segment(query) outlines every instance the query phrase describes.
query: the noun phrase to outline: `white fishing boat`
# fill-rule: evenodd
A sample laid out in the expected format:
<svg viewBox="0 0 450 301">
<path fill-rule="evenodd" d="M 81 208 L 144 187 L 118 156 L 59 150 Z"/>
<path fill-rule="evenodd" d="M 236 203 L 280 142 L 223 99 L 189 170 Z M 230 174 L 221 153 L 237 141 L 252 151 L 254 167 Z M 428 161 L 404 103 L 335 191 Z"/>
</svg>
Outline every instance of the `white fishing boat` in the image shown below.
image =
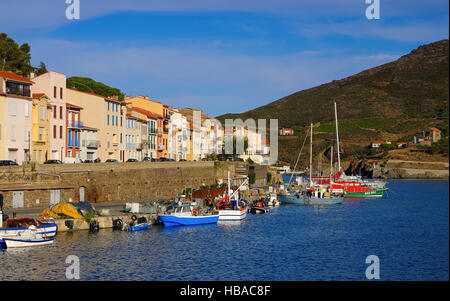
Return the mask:
<svg viewBox="0 0 450 301">
<path fill-rule="evenodd" d="M 52 244 L 54 240 L 54 237 L 43 237 L 42 234 L 38 234 L 38 230 L 36 226 L 30 226 L 29 228 L 20 232 L 14 236 L 3 237 L 3 240 L 7 248 L 31 247 L 33 247 L 45 245 Z"/>
<path fill-rule="evenodd" d="M 234 191 L 231 190 L 231 185 L 230 172 L 228 172 L 228 191 L 226 195 L 215 205 L 215 210 L 219 215 L 219 221 L 236 221 L 245 219 L 247 215 L 248 207 L 247 203 L 239 199 L 239 195 L 238 193 L 241 188 L 248 183 L 248 178 Z"/>
<path fill-rule="evenodd" d="M 277 194 L 275 193 L 271 193 L 269 197 L 268 204 L 268 206 L 276 207 L 280 206 L 280 202 Z"/>
</svg>

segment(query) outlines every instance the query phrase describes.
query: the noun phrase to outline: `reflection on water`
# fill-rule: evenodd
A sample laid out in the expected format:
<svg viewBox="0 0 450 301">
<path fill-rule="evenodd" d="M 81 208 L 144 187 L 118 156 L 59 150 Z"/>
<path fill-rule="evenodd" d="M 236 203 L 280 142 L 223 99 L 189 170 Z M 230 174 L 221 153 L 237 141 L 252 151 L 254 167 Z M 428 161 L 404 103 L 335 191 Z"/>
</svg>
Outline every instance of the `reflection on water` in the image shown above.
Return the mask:
<svg viewBox="0 0 450 301">
<path fill-rule="evenodd" d="M 199 226 L 179 227 L 153 226 L 149 231 L 135 232 L 122 232 L 105 229 L 93 234 L 86 231 L 59 233 L 52 245 L 22 249 L 9 249 L 0 251 L 0 280 L 65 280 L 66 258 L 70 254 L 80 258 L 80 280 L 266 280 L 285 281 L 308 280 L 365 280 L 365 258 L 369 255 L 377 255 L 380 259 L 382 280 L 448 280 L 448 182 L 404 181 L 394 181 L 389 184 L 393 193 L 382 199 L 351 200 L 335 206 L 316 206 L 284 205 L 274 208 L 267 214 L 249 215 L 242 222 L 228 221 Z"/>
</svg>

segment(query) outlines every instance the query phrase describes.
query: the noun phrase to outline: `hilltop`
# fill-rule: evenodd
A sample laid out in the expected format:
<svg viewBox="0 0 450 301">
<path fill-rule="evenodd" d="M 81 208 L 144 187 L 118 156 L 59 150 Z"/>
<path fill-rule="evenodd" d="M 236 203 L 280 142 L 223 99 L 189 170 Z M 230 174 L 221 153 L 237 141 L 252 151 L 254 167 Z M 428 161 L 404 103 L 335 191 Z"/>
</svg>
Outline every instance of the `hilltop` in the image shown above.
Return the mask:
<svg viewBox="0 0 450 301">
<path fill-rule="evenodd" d="M 375 139 L 408 140 L 412 140 L 413 135 L 421 132 L 430 126 L 437 127 L 443 131 L 444 136 L 448 136 L 449 96 L 449 40 L 447 39 L 418 47 L 395 61 L 372 68 L 343 79 L 337 80 L 295 93 L 258 108 L 239 114 L 227 114 L 217 117 L 221 121 L 227 118 L 279 119 L 279 127 L 289 127 L 295 129 L 297 137 L 280 137 L 279 146 L 279 159 L 285 162 L 294 162 L 304 138 L 305 128 L 312 121 L 318 134 L 315 138 L 315 153 L 321 152 L 331 144 L 335 134 L 334 126 L 333 101 L 337 102 L 340 132 L 345 140 L 344 148 L 351 153 L 361 152 Z"/>
</svg>

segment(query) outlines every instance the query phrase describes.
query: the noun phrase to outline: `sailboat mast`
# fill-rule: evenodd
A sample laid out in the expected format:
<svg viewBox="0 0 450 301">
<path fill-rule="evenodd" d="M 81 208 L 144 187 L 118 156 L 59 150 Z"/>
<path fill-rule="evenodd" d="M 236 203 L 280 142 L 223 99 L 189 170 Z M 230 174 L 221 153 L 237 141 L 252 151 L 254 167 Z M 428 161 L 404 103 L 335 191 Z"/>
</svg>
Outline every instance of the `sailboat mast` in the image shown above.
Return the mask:
<svg viewBox="0 0 450 301">
<path fill-rule="evenodd" d="M 231 195 L 230 197 L 231 193 L 231 181 L 230 176 L 230 172 L 228 169 L 228 193 L 229 201 L 231 201 L 230 199 Z"/>
<path fill-rule="evenodd" d="M 330 182 L 331 180 L 331 179 L 334 173 L 333 170 L 333 145 L 331 145 L 331 154 L 330 169 Z"/>
<path fill-rule="evenodd" d="M 310 145 L 310 187 L 312 187 L 312 147 L 313 131 L 313 123 L 311 123 L 311 128 Z"/>
<path fill-rule="evenodd" d="M 341 170 L 340 157 L 339 138 L 338 126 L 337 113 L 337 109 L 336 102 L 334 102 L 335 112 L 336 131 L 337 145 L 337 150 L 338 168 L 338 172 L 342 171 Z"/>
</svg>

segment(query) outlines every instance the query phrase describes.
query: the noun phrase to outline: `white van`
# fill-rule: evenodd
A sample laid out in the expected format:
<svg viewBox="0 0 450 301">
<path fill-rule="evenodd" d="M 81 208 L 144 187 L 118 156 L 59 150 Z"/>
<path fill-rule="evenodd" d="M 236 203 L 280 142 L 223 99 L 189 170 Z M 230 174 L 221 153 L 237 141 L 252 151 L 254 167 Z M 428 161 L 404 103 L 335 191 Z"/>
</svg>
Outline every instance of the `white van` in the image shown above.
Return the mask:
<svg viewBox="0 0 450 301">
<path fill-rule="evenodd" d="M 71 163 L 82 163 L 82 160 L 80 158 L 66 157 L 63 161 L 64 164 Z"/>
</svg>

